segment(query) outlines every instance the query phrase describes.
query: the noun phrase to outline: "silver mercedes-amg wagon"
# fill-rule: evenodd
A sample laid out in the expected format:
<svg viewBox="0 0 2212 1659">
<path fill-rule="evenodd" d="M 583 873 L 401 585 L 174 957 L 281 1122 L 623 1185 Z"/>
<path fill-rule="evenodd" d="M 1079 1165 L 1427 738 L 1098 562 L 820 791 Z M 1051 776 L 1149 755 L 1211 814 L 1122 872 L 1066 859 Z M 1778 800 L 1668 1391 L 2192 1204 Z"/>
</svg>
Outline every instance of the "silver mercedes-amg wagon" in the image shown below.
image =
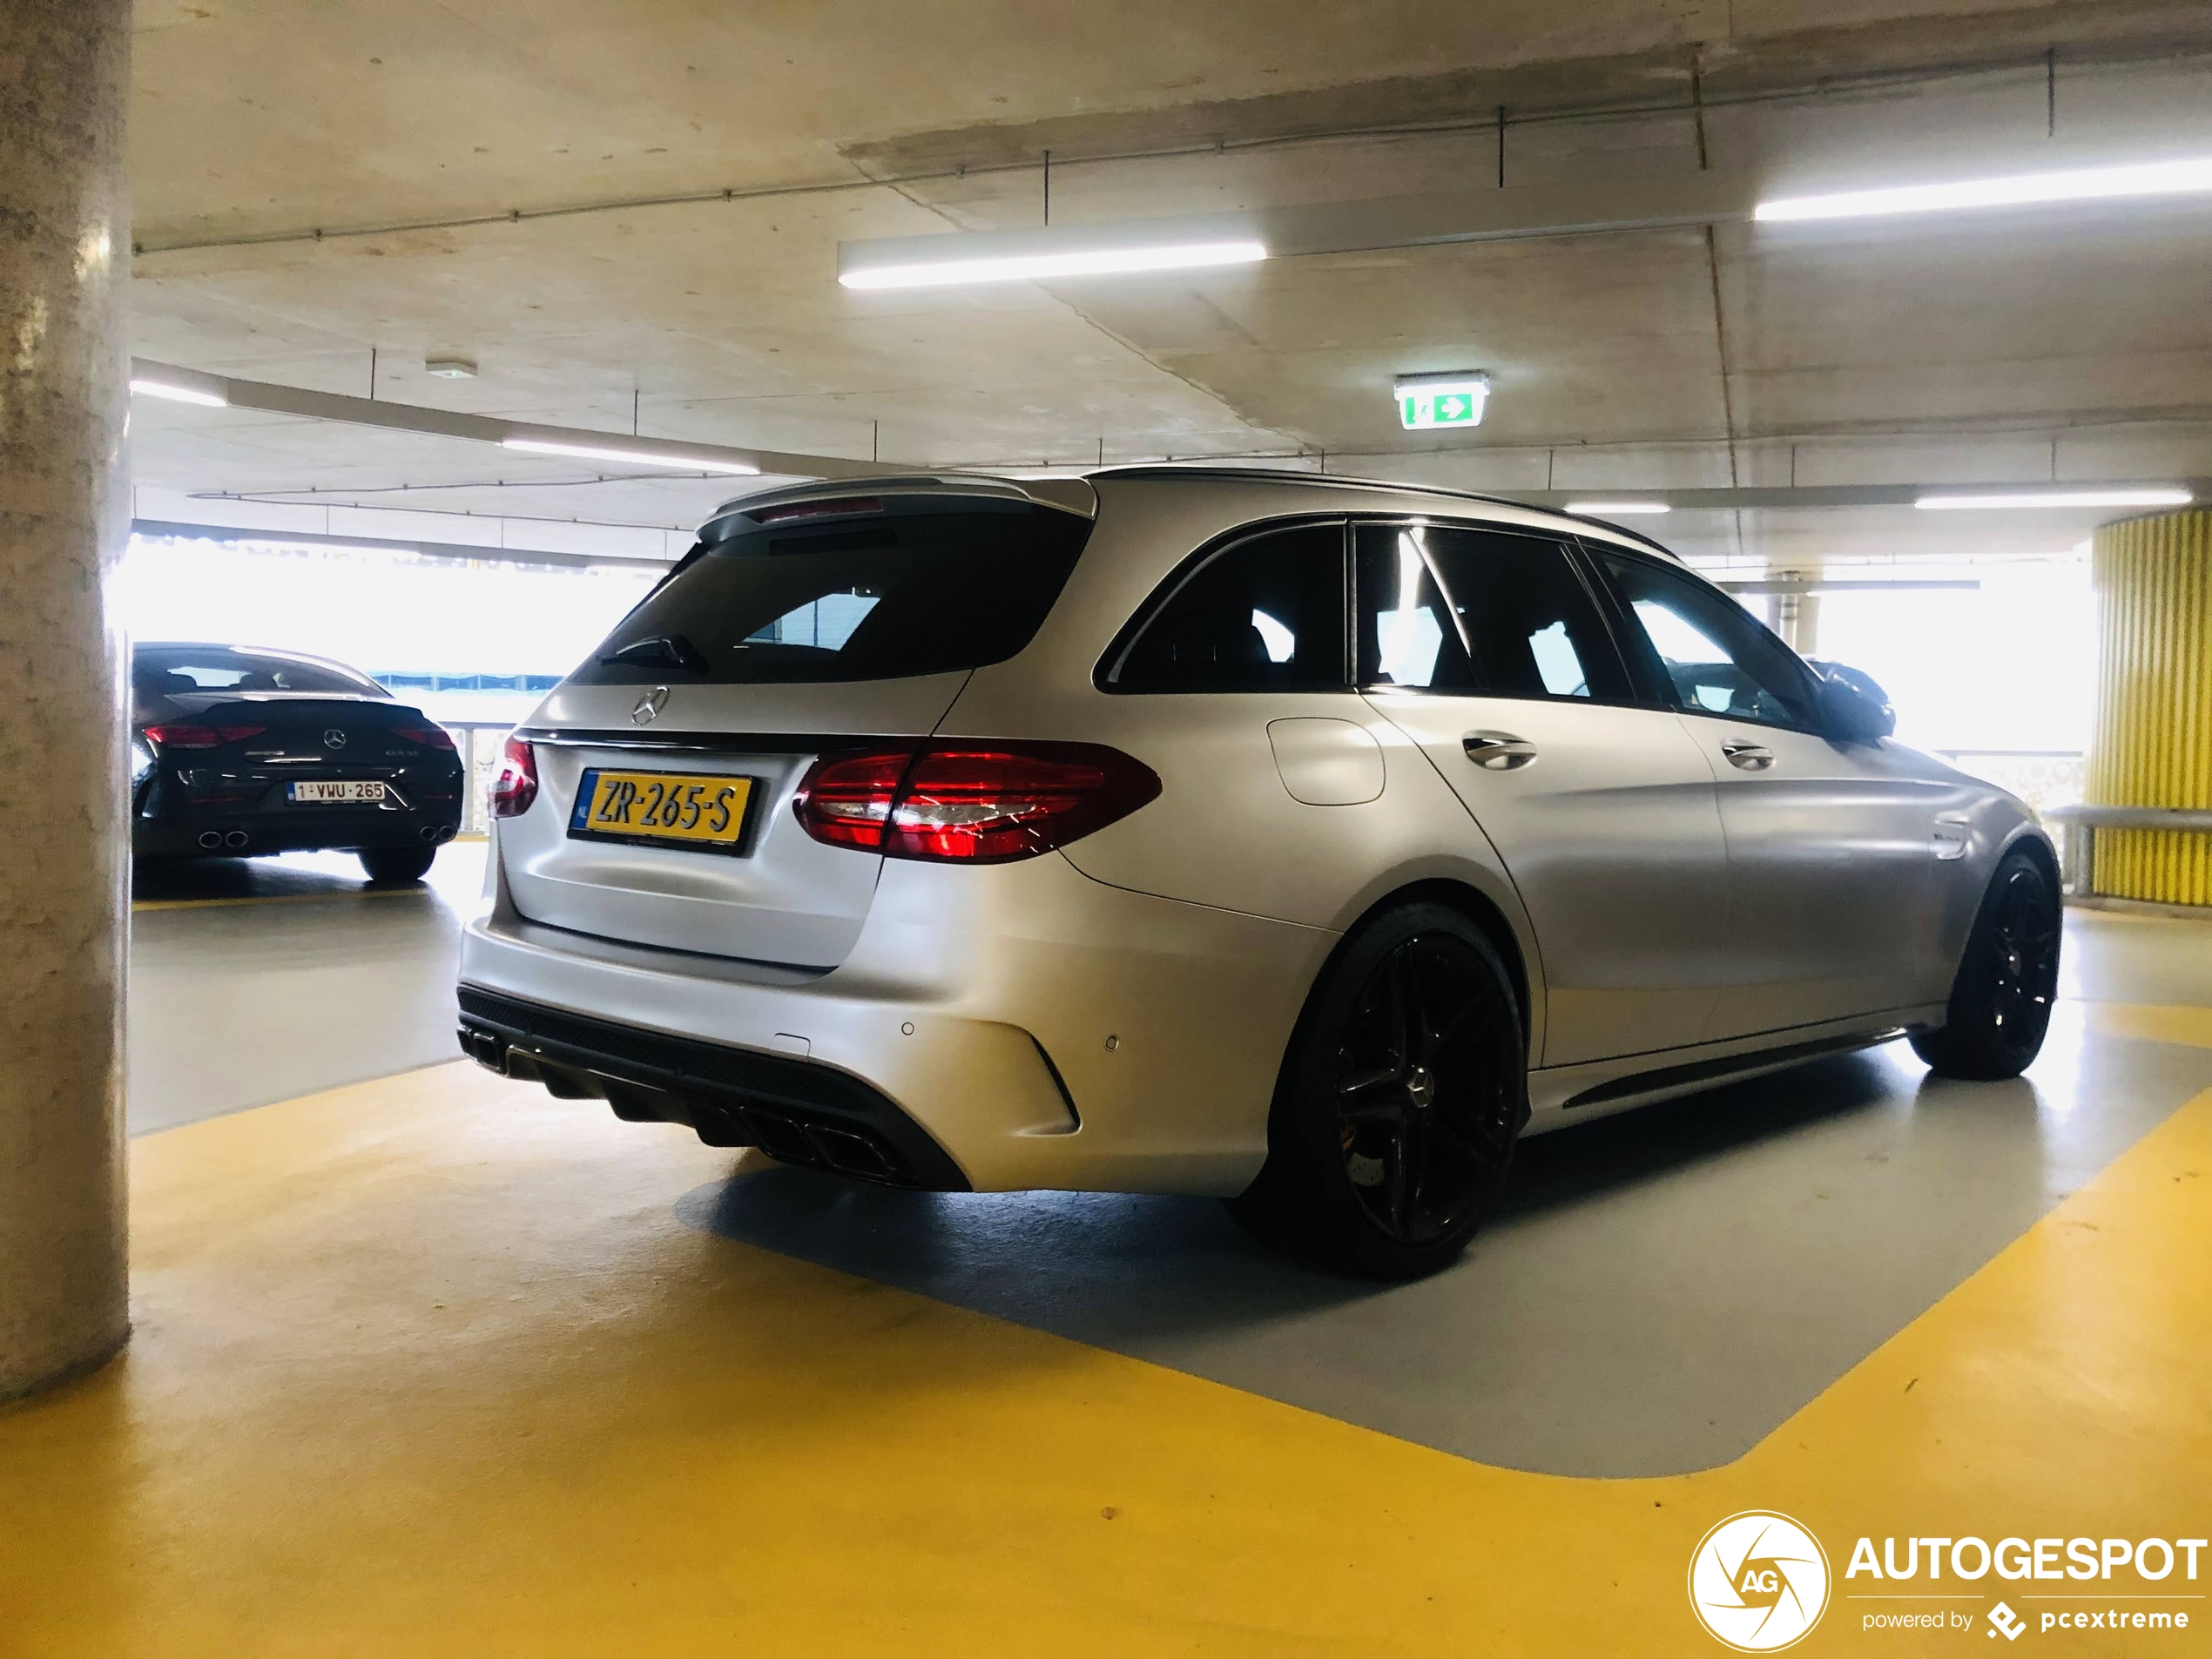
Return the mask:
<svg viewBox="0 0 2212 1659">
<path fill-rule="evenodd" d="M 2011 1076 L 2036 1055 L 2055 995 L 2060 912 L 2053 849 L 2020 800 L 1893 740 L 1890 712 L 1865 677 L 1804 662 L 1735 602 L 1647 538 L 1607 523 L 1449 491 L 1253 471 L 1161 467 L 1035 481 L 947 475 L 813 485 L 740 498 L 507 745 L 486 896 L 464 939 L 460 993 L 463 1049 L 502 1074 L 789 1163 L 927 1190 L 1097 1189 L 1219 1195 L 1258 1237 L 1311 1257 L 1382 1276 L 1418 1275 L 1452 1259 L 1494 1201 L 1519 1136 L 1903 1035 L 1946 1076 Z"/>
</svg>

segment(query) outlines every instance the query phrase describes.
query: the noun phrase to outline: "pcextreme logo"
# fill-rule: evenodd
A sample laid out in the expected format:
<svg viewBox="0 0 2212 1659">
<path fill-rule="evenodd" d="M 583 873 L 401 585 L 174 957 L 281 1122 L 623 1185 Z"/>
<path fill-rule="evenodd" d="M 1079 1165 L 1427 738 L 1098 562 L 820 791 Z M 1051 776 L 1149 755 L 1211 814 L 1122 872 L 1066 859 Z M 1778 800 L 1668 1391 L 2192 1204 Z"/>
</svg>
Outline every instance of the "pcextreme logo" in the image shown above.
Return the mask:
<svg viewBox="0 0 2212 1659">
<path fill-rule="evenodd" d="M 1808 1529 L 1789 1517 L 1774 1512 L 1749 1510 L 1726 1518 L 1705 1534 L 1694 1552 L 1689 1576 L 1689 1595 L 1696 1615 L 1710 1634 L 1732 1649 L 1757 1653 L 1778 1651 L 1794 1645 L 1816 1626 L 1829 1601 L 1831 1574 L 1824 1551 Z"/>
</svg>

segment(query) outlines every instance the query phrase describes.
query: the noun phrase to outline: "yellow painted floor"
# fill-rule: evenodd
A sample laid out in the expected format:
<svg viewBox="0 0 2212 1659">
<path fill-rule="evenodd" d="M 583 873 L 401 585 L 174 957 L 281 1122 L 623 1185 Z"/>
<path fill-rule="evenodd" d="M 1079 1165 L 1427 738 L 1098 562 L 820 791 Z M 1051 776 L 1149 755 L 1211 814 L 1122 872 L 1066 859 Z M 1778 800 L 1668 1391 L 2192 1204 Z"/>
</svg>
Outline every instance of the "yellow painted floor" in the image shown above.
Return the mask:
<svg viewBox="0 0 2212 1659">
<path fill-rule="evenodd" d="M 121 1360 L 66 1391 L 0 1411 L 0 1656 L 609 1655 L 1708 1655 L 1724 1652 L 1691 1621 L 1683 1578 L 1700 1534 L 1735 1510 L 1775 1507 L 1810 1525 L 1835 1560 L 1838 1599 L 1797 1652 L 1924 1651 L 1981 1639 L 1867 1635 L 1841 1567 L 1856 1535 L 2204 1536 L 2212 1520 L 2212 1090 L 2202 1093 L 1737 1463 L 1690 1476 L 1599 1481 L 1503 1471 L 699 1231 L 674 1218 L 675 1201 L 731 1164 L 677 1130 L 615 1124 L 595 1103 L 558 1103 L 455 1063 L 166 1131 L 134 1145 L 135 1338 Z M 2212 1042 L 2212 1015 L 2122 1013 L 2167 1042 Z M 2072 1636 L 2074 1652 L 2145 1651 L 2144 1636 Z M 2148 1651 L 2212 1651 L 2195 1631 Z"/>
</svg>

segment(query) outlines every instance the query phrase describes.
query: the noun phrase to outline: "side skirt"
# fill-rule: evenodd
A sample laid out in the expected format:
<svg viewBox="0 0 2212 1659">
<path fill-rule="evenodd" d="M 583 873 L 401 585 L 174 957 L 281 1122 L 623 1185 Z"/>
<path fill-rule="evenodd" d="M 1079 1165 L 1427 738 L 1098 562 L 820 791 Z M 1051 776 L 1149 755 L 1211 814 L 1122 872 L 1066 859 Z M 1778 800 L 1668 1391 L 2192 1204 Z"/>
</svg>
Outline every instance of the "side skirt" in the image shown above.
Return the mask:
<svg viewBox="0 0 2212 1659">
<path fill-rule="evenodd" d="M 1530 1072 L 1531 1119 L 1524 1133 L 1539 1133 L 1804 1063 L 1811 1060 L 1874 1046 L 1941 1024 L 1946 1010 L 1942 1003 L 1882 1011 L 1850 1019 L 1723 1042 Z"/>
</svg>

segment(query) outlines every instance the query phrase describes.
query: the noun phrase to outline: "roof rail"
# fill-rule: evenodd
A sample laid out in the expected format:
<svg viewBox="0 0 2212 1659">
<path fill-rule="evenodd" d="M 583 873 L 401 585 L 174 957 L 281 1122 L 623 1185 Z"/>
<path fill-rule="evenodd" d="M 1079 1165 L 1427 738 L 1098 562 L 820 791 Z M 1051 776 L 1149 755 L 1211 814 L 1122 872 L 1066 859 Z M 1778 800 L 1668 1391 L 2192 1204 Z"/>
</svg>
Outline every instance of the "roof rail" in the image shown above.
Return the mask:
<svg viewBox="0 0 2212 1659">
<path fill-rule="evenodd" d="M 1681 556 L 1646 533 L 1602 519 L 1506 496 L 1429 484 L 1257 467 L 1202 463 L 1141 463 L 1090 469 L 1084 475 L 1089 478 L 1189 476 L 1254 482 L 1285 482 L 1386 490 L 1395 493 L 1434 496 L 1538 512 L 1602 529 L 1654 550 L 1679 563 Z"/>
</svg>

